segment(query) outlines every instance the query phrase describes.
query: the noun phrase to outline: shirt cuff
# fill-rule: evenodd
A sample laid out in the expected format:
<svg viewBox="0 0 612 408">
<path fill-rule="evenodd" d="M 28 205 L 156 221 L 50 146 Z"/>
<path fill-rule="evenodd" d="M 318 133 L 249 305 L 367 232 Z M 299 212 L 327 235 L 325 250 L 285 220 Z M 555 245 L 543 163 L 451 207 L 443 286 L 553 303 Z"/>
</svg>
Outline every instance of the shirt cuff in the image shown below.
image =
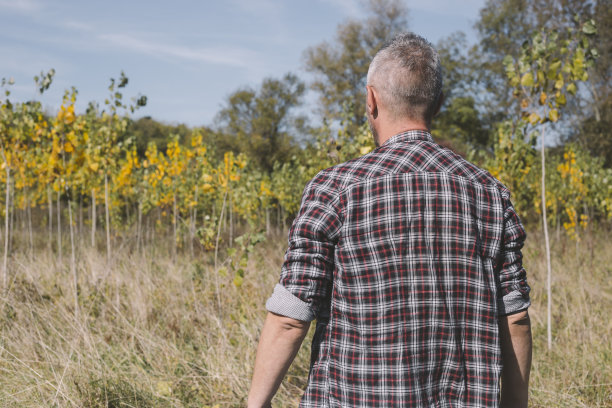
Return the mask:
<svg viewBox="0 0 612 408">
<path fill-rule="evenodd" d="M 301 300 L 280 284 L 276 284 L 273 293 L 267 301 L 266 304 L 266 309 L 270 312 L 302 321 L 308 322 L 314 320 L 315 316 L 309 304 Z"/>
<path fill-rule="evenodd" d="M 503 316 L 519 312 L 528 308 L 531 304 L 529 296 L 524 292 L 519 290 L 515 290 L 507 294 L 498 302 L 499 316 Z"/>
</svg>

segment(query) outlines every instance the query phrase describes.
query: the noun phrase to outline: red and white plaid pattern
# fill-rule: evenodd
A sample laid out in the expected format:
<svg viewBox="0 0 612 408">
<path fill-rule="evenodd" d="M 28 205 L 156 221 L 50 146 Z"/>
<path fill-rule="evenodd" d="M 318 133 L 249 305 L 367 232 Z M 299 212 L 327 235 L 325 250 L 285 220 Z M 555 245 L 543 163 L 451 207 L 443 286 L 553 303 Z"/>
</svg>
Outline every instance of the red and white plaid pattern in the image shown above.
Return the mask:
<svg viewBox="0 0 612 408">
<path fill-rule="evenodd" d="M 428 132 L 410 131 L 395 136 L 369 154 L 320 172 L 305 188 L 300 211 L 289 232 L 289 244 L 280 279 L 281 287 L 269 301 L 271 311 L 289 316 L 312 316 L 317 319 L 308 384 L 300 407 L 494 407 L 498 405 L 501 362 L 498 316 L 523 310 L 529 306 L 529 292 L 521 252 L 526 234 L 509 200 L 509 191 L 487 172 L 466 161 L 455 153 L 434 143 Z M 291 311 L 296 308 L 307 308 L 297 315 Z M 284 297 L 274 298 L 284 291 Z"/>
</svg>

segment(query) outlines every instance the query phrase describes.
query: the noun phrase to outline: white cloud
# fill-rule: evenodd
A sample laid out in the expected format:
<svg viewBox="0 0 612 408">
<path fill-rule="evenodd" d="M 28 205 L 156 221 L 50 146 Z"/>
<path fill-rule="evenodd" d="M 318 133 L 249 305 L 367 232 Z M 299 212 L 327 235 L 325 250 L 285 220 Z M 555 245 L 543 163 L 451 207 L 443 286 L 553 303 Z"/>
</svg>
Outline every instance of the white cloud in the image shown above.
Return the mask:
<svg viewBox="0 0 612 408">
<path fill-rule="evenodd" d="M 40 10 L 44 7 L 39 1 L 35 0 L 0 0 L 0 9 L 6 9 L 18 12 L 26 13 L 31 12 L 35 12 Z"/>
<path fill-rule="evenodd" d="M 98 36 L 98 39 L 118 47 L 153 56 L 167 59 L 168 58 L 199 62 L 216 64 L 237 67 L 246 67 L 252 64 L 253 60 L 257 59 L 257 54 L 250 50 L 242 48 L 223 47 L 193 48 L 183 46 L 159 43 L 161 42 L 140 39 L 126 34 L 104 34 Z"/>
</svg>

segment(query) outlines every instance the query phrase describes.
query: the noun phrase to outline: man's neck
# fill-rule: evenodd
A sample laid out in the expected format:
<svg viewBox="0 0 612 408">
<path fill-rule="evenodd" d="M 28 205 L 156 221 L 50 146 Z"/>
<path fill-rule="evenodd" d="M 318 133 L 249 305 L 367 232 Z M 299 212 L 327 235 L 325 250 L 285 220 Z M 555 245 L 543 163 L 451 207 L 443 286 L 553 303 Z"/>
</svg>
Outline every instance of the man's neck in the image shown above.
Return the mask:
<svg viewBox="0 0 612 408">
<path fill-rule="evenodd" d="M 413 130 L 430 131 L 430 126 L 426 123 L 419 121 L 415 121 L 405 120 L 400 122 L 385 124 L 387 125 L 381 123 L 377 130 L 378 132 L 378 140 L 380 145 L 384 144 L 391 137 L 401 133 Z"/>
</svg>

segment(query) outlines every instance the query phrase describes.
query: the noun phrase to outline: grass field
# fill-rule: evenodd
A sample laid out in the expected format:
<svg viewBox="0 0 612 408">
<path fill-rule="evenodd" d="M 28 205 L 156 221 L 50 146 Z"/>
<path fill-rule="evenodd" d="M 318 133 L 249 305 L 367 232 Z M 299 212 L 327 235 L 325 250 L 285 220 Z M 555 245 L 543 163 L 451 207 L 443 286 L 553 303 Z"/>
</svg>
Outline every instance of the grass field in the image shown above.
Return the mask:
<svg viewBox="0 0 612 408">
<path fill-rule="evenodd" d="M 40 249 L 33 255 L 16 252 L 10 261 L 10 285 L 0 299 L 0 407 L 167 407 L 240 407 L 245 405 L 258 336 L 265 315 L 264 303 L 277 280 L 286 240 L 280 233 L 259 245 L 250 257 L 242 287 L 233 285 L 234 272 L 225 264 L 226 273 L 215 273 L 212 254 L 193 258 L 186 254 L 173 258 L 168 244 L 160 244 L 141 254 L 130 254 L 126 248 L 117 250 L 109 266 L 104 253 L 83 246 L 78 252 L 79 309 L 75 311 L 73 287 L 68 255 L 64 253 L 62 265 L 52 250 Z M 549 351 L 546 344 L 546 271 L 541 236 L 533 232 L 524 251 L 532 292 L 531 314 L 534 337 L 534 359 L 532 373 L 530 407 L 612 407 L 612 243 L 609 232 L 590 235 L 577 246 L 564 238 L 553 242 L 553 348 Z M 309 356 L 309 336 L 274 401 L 276 407 L 296 406 L 307 377 Z"/>
</svg>

